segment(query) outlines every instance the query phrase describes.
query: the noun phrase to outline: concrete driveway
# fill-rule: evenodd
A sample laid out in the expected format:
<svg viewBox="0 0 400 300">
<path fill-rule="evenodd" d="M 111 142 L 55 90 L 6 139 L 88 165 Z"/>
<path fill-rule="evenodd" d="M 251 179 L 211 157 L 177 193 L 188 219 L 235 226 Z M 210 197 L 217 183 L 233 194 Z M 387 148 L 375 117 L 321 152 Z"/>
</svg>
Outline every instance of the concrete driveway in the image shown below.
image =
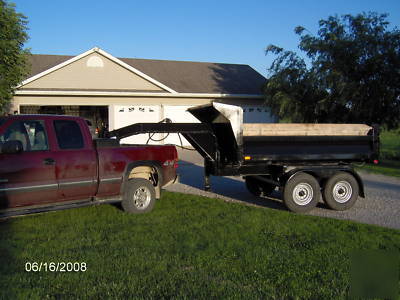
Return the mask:
<svg viewBox="0 0 400 300">
<path fill-rule="evenodd" d="M 366 173 L 360 173 L 365 185 L 366 198 L 359 198 L 354 207 L 346 211 L 334 211 L 327 208 L 323 202 L 319 203 L 318 207 L 307 214 L 311 215 L 350 220 L 392 228 L 400 229 L 400 179 L 386 176 Z M 287 210 L 282 202 L 280 193 L 276 190 L 271 197 L 264 198 L 256 197 L 249 193 L 245 187 L 244 180 L 240 177 L 211 177 L 212 192 L 205 192 L 203 189 L 203 159 L 196 151 L 182 150 L 178 150 L 180 159 L 178 171 L 180 176 L 180 182 L 166 188 L 167 190 L 216 198 L 220 198 L 229 202 L 239 202 L 244 204 L 270 208 L 280 210 Z"/>
</svg>

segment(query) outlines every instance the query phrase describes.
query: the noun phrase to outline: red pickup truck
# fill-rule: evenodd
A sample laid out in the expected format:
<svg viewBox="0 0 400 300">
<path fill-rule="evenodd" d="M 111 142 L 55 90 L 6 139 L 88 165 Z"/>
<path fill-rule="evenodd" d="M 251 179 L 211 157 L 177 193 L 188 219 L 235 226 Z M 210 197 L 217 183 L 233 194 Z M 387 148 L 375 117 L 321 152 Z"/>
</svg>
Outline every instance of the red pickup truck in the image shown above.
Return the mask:
<svg viewBox="0 0 400 300">
<path fill-rule="evenodd" d="M 161 194 L 161 188 L 176 180 L 177 152 L 175 146 L 137 145 L 120 145 L 117 139 L 92 139 L 86 120 L 78 117 L 46 115 L 14 115 L 16 116 L 0 117 L 0 216 L 8 216 L 99 203 L 120 201 L 124 210 L 133 213 L 142 213 L 150 211 Z"/>
</svg>

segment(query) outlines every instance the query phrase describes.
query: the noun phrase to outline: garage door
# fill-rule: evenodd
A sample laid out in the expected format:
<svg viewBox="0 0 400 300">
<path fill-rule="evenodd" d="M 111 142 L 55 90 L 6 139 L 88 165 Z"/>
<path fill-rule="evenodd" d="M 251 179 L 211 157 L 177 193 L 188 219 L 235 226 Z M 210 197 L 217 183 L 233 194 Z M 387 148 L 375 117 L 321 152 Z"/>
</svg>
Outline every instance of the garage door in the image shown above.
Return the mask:
<svg viewBox="0 0 400 300">
<path fill-rule="evenodd" d="M 116 129 L 136 123 L 149 123 L 153 122 L 155 123 L 160 121 L 160 106 L 147 106 L 143 105 L 127 106 L 122 106 L 116 105 L 113 107 L 114 119 L 114 128 Z M 149 138 L 149 134 L 139 134 L 121 140 L 121 143 L 134 144 L 146 144 Z M 159 140 L 161 136 L 160 134 L 155 134 L 152 139 Z M 150 140 L 148 143 L 151 144 L 159 144 L 159 142 L 154 142 Z"/>
<path fill-rule="evenodd" d="M 199 123 L 199 121 L 188 112 L 187 111 L 188 107 L 189 108 L 193 106 L 164 106 L 164 118 L 168 118 L 172 120 L 172 122 L 177 123 Z M 164 144 L 170 144 L 181 145 L 181 143 L 177 134 L 170 134 L 165 140 Z M 184 138 L 181 135 L 183 147 L 184 146 L 190 146 L 189 142 Z"/>
<path fill-rule="evenodd" d="M 243 119 L 244 123 L 275 123 L 278 121 L 276 117 L 271 114 L 270 109 L 264 106 L 243 106 Z"/>
</svg>

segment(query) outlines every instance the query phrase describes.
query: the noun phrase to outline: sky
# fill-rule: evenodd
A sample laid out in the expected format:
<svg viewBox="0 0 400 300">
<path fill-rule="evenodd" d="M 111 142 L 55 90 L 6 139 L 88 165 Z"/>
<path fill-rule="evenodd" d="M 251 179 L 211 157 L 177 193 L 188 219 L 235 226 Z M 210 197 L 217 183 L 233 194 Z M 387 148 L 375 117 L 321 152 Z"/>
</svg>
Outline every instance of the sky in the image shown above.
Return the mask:
<svg viewBox="0 0 400 300">
<path fill-rule="evenodd" d="M 293 31 L 296 26 L 301 25 L 315 35 L 318 30 L 318 21 L 332 15 L 355 14 L 372 11 L 380 13 L 390 13 L 388 18 L 392 28 L 396 26 L 400 29 L 400 0 L 336 0 L 332 1 L 316 0 L 287 1 L 253 0 L 213 0 L 181 0 L 114 1 L 92 0 L 14 0 L 17 12 L 24 14 L 28 19 L 28 32 L 30 39 L 25 45 L 34 54 L 78 55 L 94 47 L 98 47 L 116 57 L 120 57 L 194 61 L 245 64 L 249 65 L 265 76 L 274 56 L 265 54 L 265 49 L 270 43 L 291 50 L 297 50 L 299 38 Z"/>
</svg>

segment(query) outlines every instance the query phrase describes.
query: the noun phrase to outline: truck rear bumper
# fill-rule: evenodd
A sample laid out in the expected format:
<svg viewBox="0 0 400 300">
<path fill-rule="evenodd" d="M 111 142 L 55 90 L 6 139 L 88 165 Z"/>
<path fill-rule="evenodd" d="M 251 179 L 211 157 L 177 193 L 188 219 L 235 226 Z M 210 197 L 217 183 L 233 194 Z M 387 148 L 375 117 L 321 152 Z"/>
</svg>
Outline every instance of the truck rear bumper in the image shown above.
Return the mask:
<svg viewBox="0 0 400 300">
<path fill-rule="evenodd" d="M 175 175 L 174 179 L 173 179 L 169 181 L 165 184 L 163 185 L 163 189 L 164 188 L 172 184 L 178 183 L 179 181 L 179 175 L 177 175 L 179 174 Z"/>
</svg>

